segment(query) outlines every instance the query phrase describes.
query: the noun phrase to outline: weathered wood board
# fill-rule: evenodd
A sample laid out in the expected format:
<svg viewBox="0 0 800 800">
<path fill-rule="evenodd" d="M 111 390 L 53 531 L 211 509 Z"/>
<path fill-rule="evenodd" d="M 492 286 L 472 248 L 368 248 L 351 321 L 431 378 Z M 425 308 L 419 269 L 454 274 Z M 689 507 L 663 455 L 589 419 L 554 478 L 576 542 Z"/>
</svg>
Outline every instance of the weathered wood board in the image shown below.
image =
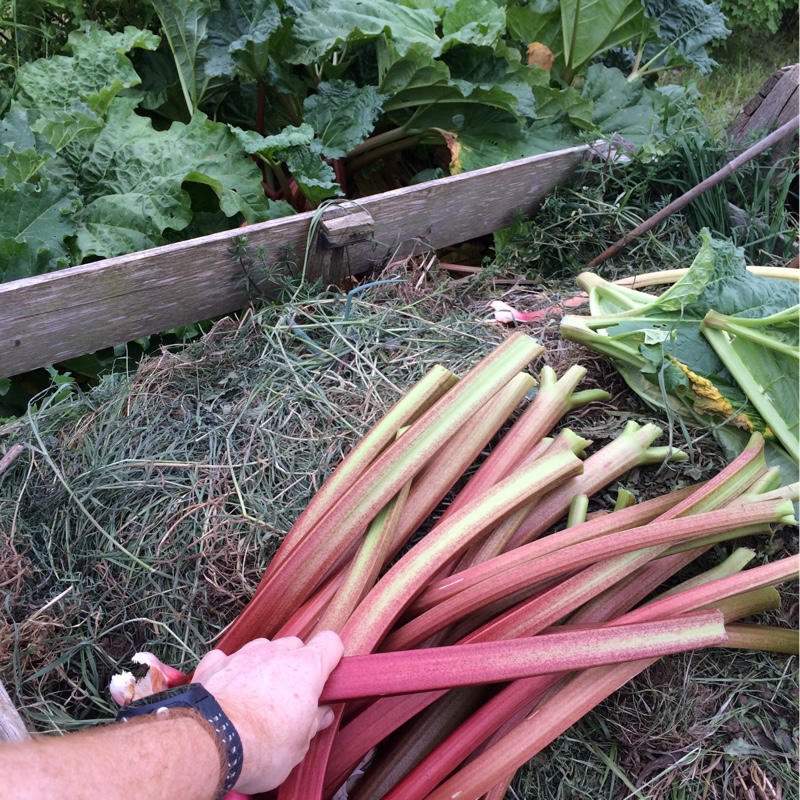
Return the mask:
<svg viewBox="0 0 800 800">
<path fill-rule="evenodd" d="M 30 737 L 22 720 L 12 702 L 3 684 L 0 681 L 0 742 L 10 742 L 21 741 Z"/>
<path fill-rule="evenodd" d="M 0 285 L 0 377 L 9 376 L 179 326 L 244 308 L 249 299 L 245 275 L 230 251 L 238 237 L 245 235 L 253 252 L 263 246 L 269 263 L 284 259 L 288 247 L 296 264 L 302 266 L 313 213 L 305 213 L 256 225 Z M 517 211 L 531 214 L 554 188 L 570 181 L 589 146 L 578 146 L 359 199 L 356 204 L 375 221 L 372 240 L 348 246 L 341 264 L 356 274 L 421 241 L 435 249 L 509 227 Z"/>
<path fill-rule="evenodd" d="M 736 141 L 741 141 L 747 137 L 777 128 L 789 121 L 797 114 L 799 95 L 798 85 L 800 81 L 800 65 L 796 64 L 775 71 L 762 85 L 756 93 L 745 105 L 728 130 L 729 136 Z M 774 160 L 797 152 L 797 136 L 786 140 L 775 148 L 773 154 Z"/>
</svg>

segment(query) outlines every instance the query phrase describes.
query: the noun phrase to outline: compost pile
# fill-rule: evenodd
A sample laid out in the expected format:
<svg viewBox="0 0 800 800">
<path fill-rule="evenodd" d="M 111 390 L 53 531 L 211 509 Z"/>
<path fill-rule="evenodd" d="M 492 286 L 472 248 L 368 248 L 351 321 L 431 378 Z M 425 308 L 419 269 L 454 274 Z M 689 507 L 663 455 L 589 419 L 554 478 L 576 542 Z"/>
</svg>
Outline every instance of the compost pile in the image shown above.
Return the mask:
<svg viewBox="0 0 800 800">
<path fill-rule="evenodd" d="M 23 443 L 26 450 L 0 479 L 0 524 L 6 616 L 0 624 L 0 667 L 3 681 L 27 719 L 40 730 L 65 729 L 112 714 L 106 688 L 110 674 L 125 666 L 134 651 L 147 648 L 178 668 L 189 669 L 247 603 L 280 541 L 327 477 L 355 443 L 394 402 L 437 363 L 463 375 L 507 335 L 475 307 L 460 308 L 440 295 L 400 300 L 384 287 L 379 302 L 326 296 L 245 316 L 240 324 L 223 319 L 203 341 L 180 352 L 166 352 L 144 361 L 135 376 L 111 375 L 89 394 L 44 399 L 41 410 L 5 432 L 8 444 Z M 700 449 L 688 463 L 638 468 L 600 498 L 607 503 L 623 485 L 643 499 L 710 477 L 720 468 L 714 449 Z M 602 387 L 613 391 L 607 407 L 594 404 L 569 417 L 570 429 L 600 445 L 624 430 L 631 409 L 621 401 L 619 379 L 600 367 L 591 371 L 581 388 Z M 577 354 L 559 343 L 545 357 L 561 374 Z M 790 719 L 784 685 L 772 694 L 773 719 Z M 795 550 L 793 542 L 776 542 L 772 548 Z M 788 627 L 791 606 L 776 623 Z M 553 342 L 555 325 L 539 332 Z"/>
</svg>

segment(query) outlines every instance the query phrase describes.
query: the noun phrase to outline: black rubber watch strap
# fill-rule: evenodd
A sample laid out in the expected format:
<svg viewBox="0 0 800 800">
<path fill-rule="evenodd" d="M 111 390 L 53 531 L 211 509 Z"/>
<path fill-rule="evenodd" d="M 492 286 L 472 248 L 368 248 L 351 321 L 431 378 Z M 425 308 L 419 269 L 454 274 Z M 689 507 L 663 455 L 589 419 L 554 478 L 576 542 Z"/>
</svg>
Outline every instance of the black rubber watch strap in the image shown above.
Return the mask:
<svg viewBox="0 0 800 800">
<path fill-rule="evenodd" d="M 241 773 L 243 761 L 242 745 L 238 733 L 213 696 L 200 684 L 190 684 L 161 692 L 133 702 L 120 708 L 117 715 L 117 721 L 125 721 L 170 708 L 190 708 L 199 713 L 212 727 L 226 754 L 226 770 L 221 797 L 233 789 Z"/>
</svg>

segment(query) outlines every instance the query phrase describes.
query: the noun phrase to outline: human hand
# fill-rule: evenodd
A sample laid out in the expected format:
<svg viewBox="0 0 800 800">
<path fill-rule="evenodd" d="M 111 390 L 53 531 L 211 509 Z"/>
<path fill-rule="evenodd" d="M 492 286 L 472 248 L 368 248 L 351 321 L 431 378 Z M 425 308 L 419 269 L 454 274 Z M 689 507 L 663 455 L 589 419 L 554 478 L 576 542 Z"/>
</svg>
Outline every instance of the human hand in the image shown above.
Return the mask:
<svg viewBox="0 0 800 800">
<path fill-rule="evenodd" d="M 333 713 L 328 706 L 319 706 L 318 700 L 326 680 L 343 655 L 343 645 L 337 634 L 326 630 L 304 644 L 296 636 L 273 640 L 255 639 L 228 657 L 221 650 L 212 650 L 200 661 L 192 679 L 202 684 L 215 698 L 238 732 L 242 742 L 244 760 L 242 772 L 235 790 L 249 794 L 266 791 L 280 785 L 306 754 L 311 740 L 317 732 L 329 726 L 333 720 Z"/>
</svg>

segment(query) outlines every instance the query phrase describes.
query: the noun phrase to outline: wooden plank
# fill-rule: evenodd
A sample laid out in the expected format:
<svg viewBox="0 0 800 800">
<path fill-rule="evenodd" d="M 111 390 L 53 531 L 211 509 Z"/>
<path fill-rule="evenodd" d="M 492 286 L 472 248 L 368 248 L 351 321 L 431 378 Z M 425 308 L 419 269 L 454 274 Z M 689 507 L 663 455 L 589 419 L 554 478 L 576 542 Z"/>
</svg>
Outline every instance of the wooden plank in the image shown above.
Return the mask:
<svg viewBox="0 0 800 800">
<path fill-rule="evenodd" d="M 10 742 L 21 741 L 30 737 L 21 718 L 18 712 L 14 706 L 2 682 L 0 682 L 0 742 Z"/>
<path fill-rule="evenodd" d="M 209 236 L 0 285 L 0 377 L 12 375 L 185 324 L 232 312 L 245 306 L 249 300 L 248 277 L 240 261 L 232 255 L 240 238 L 245 236 L 253 258 L 263 246 L 268 264 L 286 260 L 288 250 L 298 272 L 302 266 L 312 213 L 305 213 Z M 373 242 L 347 247 L 345 261 L 354 273 L 366 271 L 370 266 L 421 241 L 432 249 L 454 244 L 510 226 L 517 210 L 530 215 L 554 188 L 570 181 L 589 146 L 578 146 L 359 199 L 357 204 L 373 217 L 375 225 Z M 256 267 L 249 271 L 251 281 L 260 273 Z"/>
<path fill-rule="evenodd" d="M 798 65 L 791 70 L 786 71 L 773 87 L 752 115 L 746 129 L 751 132 L 772 128 L 778 118 L 790 101 L 793 93 L 798 85 Z M 792 113 L 797 113 L 795 108 Z"/>
<path fill-rule="evenodd" d="M 732 139 L 738 141 L 765 128 L 778 127 L 796 114 L 796 94 L 800 72 L 800 65 L 795 64 L 776 70 L 770 75 L 747 103 L 728 129 L 728 133 Z"/>
</svg>

